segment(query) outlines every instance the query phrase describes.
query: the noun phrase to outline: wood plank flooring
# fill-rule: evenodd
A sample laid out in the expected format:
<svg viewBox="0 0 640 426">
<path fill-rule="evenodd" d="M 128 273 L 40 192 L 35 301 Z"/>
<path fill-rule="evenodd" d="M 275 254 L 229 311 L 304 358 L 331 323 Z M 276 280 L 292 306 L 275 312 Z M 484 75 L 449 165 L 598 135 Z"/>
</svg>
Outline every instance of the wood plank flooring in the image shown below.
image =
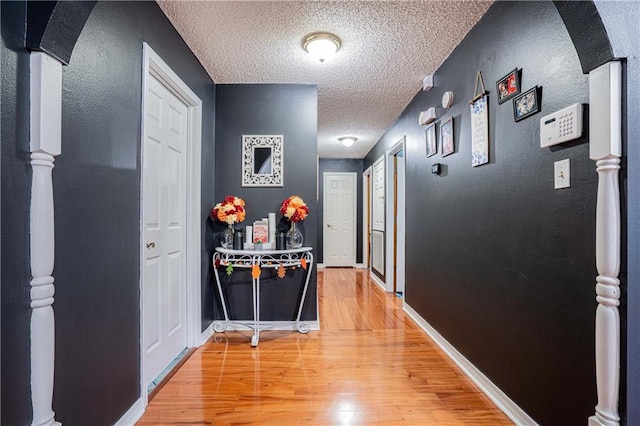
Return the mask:
<svg viewBox="0 0 640 426">
<path fill-rule="evenodd" d="M 325 269 L 318 272 L 318 288 L 321 330 L 304 335 L 297 332 L 262 331 L 259 347 L 250 347 L 251 332 L 229 332 L 216 335 L 196 351 L 152 400 L 138 425 L 279 425 L 509 425 L 513 424 L 446 356 L 402 310 L 402 299 L 385 293 L 368 278 L 368 271 L 356 269 Z"/>
</svg>

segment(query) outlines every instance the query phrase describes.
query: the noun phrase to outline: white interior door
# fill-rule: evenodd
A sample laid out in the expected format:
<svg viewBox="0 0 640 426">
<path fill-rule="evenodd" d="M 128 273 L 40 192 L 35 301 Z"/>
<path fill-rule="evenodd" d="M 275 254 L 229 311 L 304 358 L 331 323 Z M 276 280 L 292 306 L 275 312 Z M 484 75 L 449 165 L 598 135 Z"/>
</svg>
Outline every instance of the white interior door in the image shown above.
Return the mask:
<svg viewBox="0 0 640 426">
<path fill-rule="evenodd" d="M 185 225 L 186 211 L 186 164 L 188 133 L 188 121 L 187 106 L 170 91 L 153 75 L 149 75 L 145 100 L 146 114 L 144 118 L 145 134 L 143 157 L 143 231 L 144 235 L 143 308 L 144 339 L 146 354 L 146 385 L 153 381 L 187 345 L 186 288 L 186 260 L 185 255 L 186 229 Z"/>
<path fill-rule="evenodd" d="M 325 266 L 355 266 L 356 258 L 356 173 L 334 173 L 326 172 L 324 176 L 324 191 L 323 262 Z"/>
<path fill-rule="evenodd" d="M 373 166 L 373 189 L 372 212 L 372 229 L 378 231 L 384 232 L 385 228 L 384 218 L 385 220 L 385 170 L 384 157 L 382 157 L 376 161 Z"/>
<path fill-rule="evenodd" d="M 385 247 L 384 245 L 385 239 L 385 158 L 383 155 L 373 164 L 372 181 L 372 190 L 371 215 L 372 219 L 371 223 L 372 227 L 371 238 L 371 260 L 372 270 L 383 276 L 385 275 Z M 385 287 L 386 291 L 392 291 L 390 290 Z"/>
</svg>

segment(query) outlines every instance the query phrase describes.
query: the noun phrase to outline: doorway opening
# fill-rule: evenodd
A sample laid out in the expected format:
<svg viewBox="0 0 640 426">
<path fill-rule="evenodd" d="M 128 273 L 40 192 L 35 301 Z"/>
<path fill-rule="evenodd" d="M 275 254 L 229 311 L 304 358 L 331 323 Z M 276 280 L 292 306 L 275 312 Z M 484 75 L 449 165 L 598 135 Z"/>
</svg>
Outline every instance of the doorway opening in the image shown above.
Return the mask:
<svg viewBox="0 0 640 426">
<path fill-rule="evenodd" d="M 406 137 L 402 137 L 387 153 L 387 179 L 389 183 L 387 190 L 386 212 L 388 233 L 387 246 L 388 259 L 387 270 L 389 270 L 387 288 L 400 297 L 404 298 L 405 290 L 405 241 L 406 231 L 405 226 L 406 222 L 405 217 L 405 144 Z"/>
</svg>

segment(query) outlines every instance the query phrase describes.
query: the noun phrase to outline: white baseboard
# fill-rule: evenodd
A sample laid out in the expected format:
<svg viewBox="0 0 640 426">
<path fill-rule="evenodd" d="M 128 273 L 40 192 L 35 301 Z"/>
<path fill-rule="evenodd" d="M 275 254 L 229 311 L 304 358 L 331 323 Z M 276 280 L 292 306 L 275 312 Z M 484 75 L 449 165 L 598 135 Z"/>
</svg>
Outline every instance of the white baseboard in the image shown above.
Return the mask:
<svg viewBox="0 0 640 426">
<path fill-rule="evenodd" d="M 289 321 L 260 321 L 260 332 L 273 330 L 284 331 L 297 331 L 295 324 L 295 322 Z M 239 321 L 237 322 L 230 322 L 227 328 L 227 331 L 242 331 L 253 328 L 253 321 Z M 300 321 L 309 325 L 309 329 L 316 331 L 320 330 L 319 321 Z"/>
<path fill-rule="evenodd" d="M 144 397 L 140 397 L 130 408 L 113 426 L 132 426 L 141 418 L 145 411 L 146 402 Z"/>
<path fill-rule="evenodd" d="M 403 309 L 448 356 L 480 389 L 484 393 L 495 403 L 497 407 L 519 426 L 534 426 L 538 424 L 535 421 L 490 380 L 474 365 L 468 360 L 424 319 L 414 310 L 404 302 Z"/>
<path fill-rule="evenodd" d="M 359 269 L 365 269 L 365 268 L 364 264 L 360 263 L 356 263 L 353 267 Z M 323 269 L 327 267 L 322 263 L 318 263 L 316 266 L 317 269 Z M 345 266 L 345 268 L 351 267 L 349 266 Z"/>
<path fill-rule="evenodd" d="M 113 426 L 131 426 L 135 424 L 144 414 L 147 403 L 146 398 L 146 394 L 137 400 L 130 408 Z M 212 336 L 214 332 L 212 323 L 205 331 L 201 333 L 200 342 L 197 347 L 201 346 L 203 344 Z"/>
<path fill-rule="evenodd" d="M 370 271 L 370 276 L 371 280 L 381 287 L 383 291 L 387 292 L 387 290 L 384 282 L 372 271 Z"/>
<path fill-rule="evenodd" d="M 214 334 L 213 323 L 213 321 L 201 334 L 200 341 L 200 345 L 199 343 L 198 347 L 203 345 L 206 341 L 210 339 L 210 337 Z"/>
</svg>

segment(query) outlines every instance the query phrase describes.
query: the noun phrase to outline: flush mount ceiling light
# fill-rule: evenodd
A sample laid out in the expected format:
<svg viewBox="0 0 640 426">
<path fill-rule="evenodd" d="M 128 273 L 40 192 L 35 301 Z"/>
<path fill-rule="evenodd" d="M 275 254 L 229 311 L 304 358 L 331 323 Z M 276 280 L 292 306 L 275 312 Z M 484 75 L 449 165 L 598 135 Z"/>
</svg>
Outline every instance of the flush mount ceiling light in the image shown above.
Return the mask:
<svg viewBox="0 0 640 426">
<path fill-rule="evenodd" d="M 317 32 L 308 35 L 303 38 L 302 43 L 303 48 L 312 56 L 322 62 L 331 57 L 341 48 L 341 40 L 336 36 L 334 34 L 322 32 Z"/>
<path fill-rule="evenodd" d="M 353 145 L 357 140 L 357 138 L 352 136 L 344 136 L 346 137 L 341 137 L 337 139 L 346 147 L 349 147 Z"/>
</svg>

